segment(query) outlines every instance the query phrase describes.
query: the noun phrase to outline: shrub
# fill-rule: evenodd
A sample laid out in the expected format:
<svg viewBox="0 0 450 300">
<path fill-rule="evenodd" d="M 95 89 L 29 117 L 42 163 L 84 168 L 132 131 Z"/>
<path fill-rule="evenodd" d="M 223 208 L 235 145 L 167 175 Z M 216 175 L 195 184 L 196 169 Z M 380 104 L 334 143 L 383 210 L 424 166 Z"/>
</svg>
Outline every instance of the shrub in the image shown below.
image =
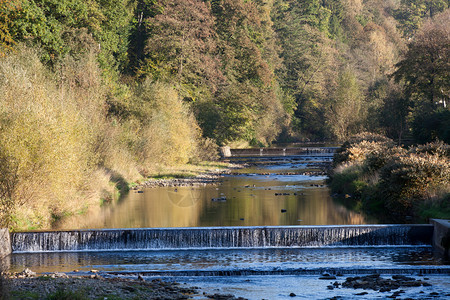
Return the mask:
<svg viewBox="0 0 450 300">
<path fill-rule="evenodd" d="M 420 145 L 416 147 L 412 147 L 409 151 L 413 153 L 420 154 L 425 154 L 436 155 L 440 157 L 445 157 L 450 158 L 450 146 L 441 141 L 437 140 L 436 141 L 428 143 L 424 145 Z"/>
<path fill-rule="evenodd" d="M 444 192 L 450 190 L 450 164 L 448 160 L 440 158 L 439 156 L 426 154 L 419 155 L 411 153 L 411 154 L 394 158 L 392 162 L 381 171 L 380 188 L 385 198 L 386 207 L 396 214 L 401 215 L 412 215 L 415 209 L 420 203 L 433 198 Z"/>
<path fill-rule="evenodd" d="M 331 178 L 330 186 L 333 192 L 349 194 L 362 200 L 363 206 L 366 210 L 379 213 L 384 220 L 394 217 L 397 222 L 408 215 L 417 217 L 424 214 L 419 211 L 426 209 L 438 216 L 436 207 L 440 207 L 445 211 L 445 205 L 441 200 L 450 190 L 450 171 L 449 146 L 439 141 L 406 149 L 394 146 L 392 141 L 375 136 L 371 139 L 369 135 L 369 141 L 358 137 L 346 142 L 334 158 L 334 168 Z"/>
<path fill-rule="evenodd" d="M 387 138 L 382 138 L 381 136 L 374 134 L 366 134 L 364 135 L 358 135 L 351 138 L 342 145 L 337 151 L 334 156 L 333 163 L 334 166 L 344 163 L 350 163 L 361 162 L 365 160 L 367 156 L 376 153 L 383 153 L 394 145 L 393 141 Z"/>
</svg>

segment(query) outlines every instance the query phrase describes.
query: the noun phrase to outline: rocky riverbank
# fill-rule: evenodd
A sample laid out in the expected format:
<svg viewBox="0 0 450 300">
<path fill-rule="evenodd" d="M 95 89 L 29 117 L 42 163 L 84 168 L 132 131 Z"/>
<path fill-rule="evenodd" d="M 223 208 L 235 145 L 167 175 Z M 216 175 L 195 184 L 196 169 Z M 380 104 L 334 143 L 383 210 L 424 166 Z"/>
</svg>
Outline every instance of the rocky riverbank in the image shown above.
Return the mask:
<svg viewBox="0 0 450 300">
<path fill-rule="evenodd" d="M 0 299 L 70 299 L 74 300 L 95 299 L 190 299 L 194 298 L 201 299 L 245 300 L 243 298 L 237 298 L 232 295 L 222 294 L 210 294 L 203 292 L 197 287 L 188 287 L 175 282 L 168 282 L 158 279 L 146 280 L 139 275 L 137 279 L 121 278 L 105 278 L 95 273 L 86 276 L 69 276 L 64 273 L 55 273 L 46 275 L 38 276 L 32 270 L 27 269 L 22 272 L 13 274 L 7 273 L 2 273 L 1 295 Z"/>
<path fill-rule="evenodd" d="M 210 170 L 193 175 L 186 175 L 182 173 L 176 175 L 172 178 L 169 176 L 163 176 L 163 178 L 149 178 L 144 182 L 131 189 L 135 191 L 139 191 L 145 188 L 168 187 L 193 186 L 204 186 L 214 184 L 218 184 L 221 177 L 232 174 L 232 170 L 243 168 L 245 166 L 242 164 L 230 164 L 225 168 Z"/>
</svg>

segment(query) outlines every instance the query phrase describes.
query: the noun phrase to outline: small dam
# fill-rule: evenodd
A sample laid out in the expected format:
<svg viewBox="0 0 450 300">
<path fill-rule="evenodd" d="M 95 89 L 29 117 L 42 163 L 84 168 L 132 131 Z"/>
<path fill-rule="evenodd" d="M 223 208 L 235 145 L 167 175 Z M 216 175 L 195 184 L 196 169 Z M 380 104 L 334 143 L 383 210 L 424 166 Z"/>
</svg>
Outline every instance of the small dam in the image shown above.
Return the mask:
<svg viewBox="0 0 450 300">
<path fill-rule="evenodd" d="M 347 299 L 359 299 L 354 290 L 341 288 L 330 291 L 327 287 L 329 281 L 318 279 L 324 274 L 329 274 L 342 281 L 347 276 L 360 276 L 377 274 L 381 276 L 412 276 L 429 280 L 431 286 L 406 289 L 405 296 L 414 297 L 422 288 L 427 293 L 439 293 L 444 296 L 449 288 L 450 269 L 448 262 L 436 256 L 432 246 L 434 238 L 446 233 L 431 225 L 353 225 L 217 227 L 114 229 L 19 232 L 9 234 L 12 253 L 6 259 L 10 270 L 18 272 L 28 268 L 40 274 L 51 274 L 55 272 L 63 272 L 70 276 L 92 276 L 93 272 L 105 278 L 142 278 L 148 282 L 157 278 L 212 290 L 231 293 L 251 299 L 284 299 L 282 295 L 292 291 L 299 293 L 310 299 L 324 299 L 334 294 Z M 390 295 L 372 291 L 370 299 Z"/>
<path fill-rule="evenodd" d="M 26 232 L 11 233 L 11 248 L 13 253 L 34 252 L 85 251 L 117 251 L 150 250 L 203 249 L 251 249 L 284 248 L 333 247 L 395 246 L 419 245 L 417 246 L 432 245 L 433 225 L 340 225 L 338 226 L 282 226 L 226 227 L 184 228 L 111 229 L 60 231 Z"/>
<path fill-rule="evenodd" d="M 222 147 L 222 156 L 227 157 L 244 157 L 267 156 L 288 156 L 311 155 L 332 155 L 340 147 L 281 147 L 259 148 L 230 149 L 229 147 Z"/>
</svg>

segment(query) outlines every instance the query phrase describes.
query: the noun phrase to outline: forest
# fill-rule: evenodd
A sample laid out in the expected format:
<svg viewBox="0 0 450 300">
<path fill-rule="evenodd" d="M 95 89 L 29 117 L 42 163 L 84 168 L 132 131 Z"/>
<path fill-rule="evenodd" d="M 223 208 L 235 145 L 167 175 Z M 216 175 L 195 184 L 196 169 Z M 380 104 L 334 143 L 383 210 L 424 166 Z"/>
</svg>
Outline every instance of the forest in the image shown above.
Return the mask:
<svg viewBox="0 0 450 300">
<path fill-rule="evenodd" d="M 450 144 L 450 58 L 450 14 L 446 0 L 84 0 L 0 0 L 0 215 L 4 226 L 12 228 L 48 228 L 55 220 L 68 215 L 83 213 L 88 207 L 110 199 L 121 188 L 152 174 L 165 166 L 193 163 L 216 159 L 218 147 L 225 145 L 234 147 L 267 146 L 277 142 L 326 141 L 343 142 L 351 136 L 365 131 L 385 135 L 397 145 L 430 143 L 438 140 Z"/>
</svg>

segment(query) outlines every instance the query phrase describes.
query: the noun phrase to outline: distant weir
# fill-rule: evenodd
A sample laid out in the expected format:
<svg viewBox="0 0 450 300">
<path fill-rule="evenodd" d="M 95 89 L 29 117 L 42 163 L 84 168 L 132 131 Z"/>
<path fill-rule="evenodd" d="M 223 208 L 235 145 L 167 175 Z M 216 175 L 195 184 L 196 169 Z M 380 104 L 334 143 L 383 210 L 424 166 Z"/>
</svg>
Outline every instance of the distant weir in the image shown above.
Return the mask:
<svg viewBox="0 0 450 300">
<path fill-rule="evenodd" d="M 13 253 L 31 252 L 49 252 L 70 251 L 74 252 L 93 251 L 113 251 L 183 249 L 228 249 L 251 248 L 259 249 L 270 248 L 340 247 L 389 246 L 406 246 L 431 245 L 433 232 L 433 225 L 337 225 L 333 226 L 278 226 L 244 227 L 164 228 L 122 229 L 104 229 L 90 230 L 17 232 L 11 234 L 11 241 Z"/>
<path fill-rule="evenodd" d="M 314 154 L 319 155 L 333 155 L 339 147 L 287 147 L 285 148 L 256 148 L 234 149 L 230 149 L 226 156 L 230 157 L 255 156 L 287 156 L 306 155 L 310 155 Z"/>
</svg>

